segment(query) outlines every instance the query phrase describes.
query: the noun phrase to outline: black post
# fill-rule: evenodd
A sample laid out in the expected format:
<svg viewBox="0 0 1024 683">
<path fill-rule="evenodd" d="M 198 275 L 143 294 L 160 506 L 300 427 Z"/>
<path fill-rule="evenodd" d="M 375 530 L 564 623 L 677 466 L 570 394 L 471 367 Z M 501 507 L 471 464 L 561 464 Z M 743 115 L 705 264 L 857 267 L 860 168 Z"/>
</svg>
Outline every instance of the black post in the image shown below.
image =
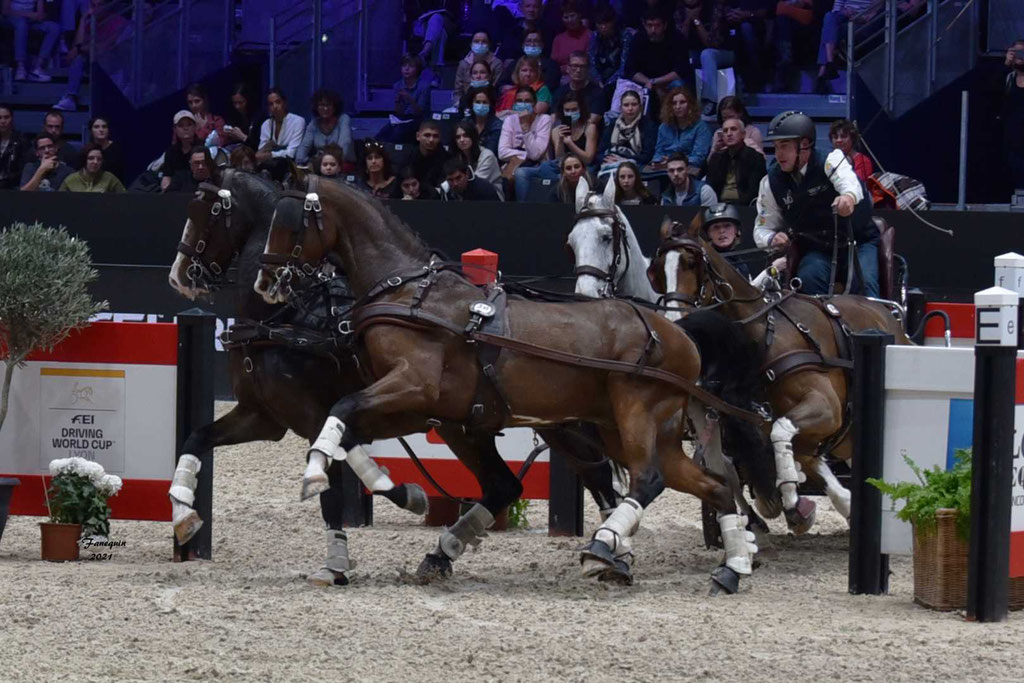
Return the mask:
<svg viewBox="0 0 1024 683">
<path fill-rule="evenodd" d="M 175 464 L 186 439 L 193 431 L 214 422 L 214 409 L 215 315 L 194 307 L 178 314 L 177 429 Z M 212 509 L 213 453 L 209 451 L 202 453 L 194 453 L 201 463 L 193 507 L 203 521 L 203 525 L 192 539 L 182 546 L 174 539 L 174 559 L 179 562 L 194 559 L 211 559 L 212 541 Z"/>
<path fill-rule="evenodd" d="M 881 553 L 882 498 L 879 490 L 866 482 L 867 478 L 882 478 L 885 383 L 885 363 L 886 347 L 894 342 L 893 335 L 874 331 L 852 334 L 854 367 L 853 376 L 853 453 L 850 486 L 852 497 L 851 503 L 848 589 L 851 594 L 883 594 L 888 592 L 889 558 Z"/>
<path fill-rule="evenodd" d="M 907 293 L 905 329 L 909 335 L 917 329 L 926 312 L 926 298 L 923 292 L 918 288 L 912 288 Z M 922 328 L 920 336 L 912 338 L 913 343 L 920 344 L 924 344 L 924 331 Z"/>
<path fill-rule="evenodd" d="M 584 528 L 583 521 L 583 488 L 579 477 L 573 469 L 568 466 L 565 456 L 555 446 L 551 446 L 549 453 L 549 536 L 582 536 Z"/>
<path fill-rule="evenodd" d="M 347 463 L 334 461 L 327 470 L 331 487 L 328 491 L 320 494 L 320 498 L 325 519 L 330 525 L 333 520 L 339 520 L 344 527 L 354 527 L 373 526 L 373 496 L 366 489 Z M 329 514 L 333 519 L 328 520 Z"/>
</svg>

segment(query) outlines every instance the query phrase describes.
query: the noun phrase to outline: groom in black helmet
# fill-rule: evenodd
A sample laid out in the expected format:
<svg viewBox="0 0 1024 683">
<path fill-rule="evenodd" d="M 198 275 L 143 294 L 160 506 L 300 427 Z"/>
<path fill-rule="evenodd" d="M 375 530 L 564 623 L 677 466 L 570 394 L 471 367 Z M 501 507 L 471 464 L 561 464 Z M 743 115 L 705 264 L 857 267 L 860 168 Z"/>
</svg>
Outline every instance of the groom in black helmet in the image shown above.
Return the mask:
<svg viewBox="0 0 1024 683">
<path fill-rule="evenodd" d="M 796 275 L 803 282 L 801 291 L 808 294 L 827 294 L 832 273 L 833 246 L 837 238 L 839 245 L 836 280 L 845 279 L 847 265 L 846 244 L 851 233 L 856 246 L 856 255 L 858 263 L 851 293 L 878 297 L 878 229 L 871 218 L 871 206 L 849 160 L 840 150 L 833 150 L 823 163 L 814 154 L 816 131 L 813 121 L 803 113 L 791 111 L 777 115 L 769 125 L 766 140 L 774 141 L 777 163 L 762 180 L 757 201 L 758 214 L 754 231 L 755 243 L 761 247 L 786 247 L 791 240 L 795 242 L 801 256 Z M 841 217 L 836 235 L 833 212 Z"/>
</svg>

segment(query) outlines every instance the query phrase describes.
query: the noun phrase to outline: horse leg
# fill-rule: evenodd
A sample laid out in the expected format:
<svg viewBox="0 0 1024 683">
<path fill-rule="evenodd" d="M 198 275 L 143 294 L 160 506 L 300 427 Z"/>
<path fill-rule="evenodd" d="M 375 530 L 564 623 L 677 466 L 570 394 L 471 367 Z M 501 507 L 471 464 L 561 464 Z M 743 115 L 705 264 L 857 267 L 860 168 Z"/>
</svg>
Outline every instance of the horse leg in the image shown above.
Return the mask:
<svg viewBox="0 0 1024 683">
<path fill-rule="evenodd" d="M 841 484 L 823 457 L 814 457 L 811 462 L 811 471 L 818 475 L 824 485 L 825 491 L 836 511 L 849 521 L 851 509 L 851 491 Z M 851 456 L 852 444 L 852 438 L 848 435 L 830 452 L 833 456 L 848 462 Z"/>
<path fill-rule="evenodd" d="M 194 494 L 201 465 L 200 460 L 193 454 L 210 451 L 217 447 L 261 440 L 277 441 L 283 437 L 287 429 L 259 410 L 240 402 L 229 412 L 214 422 L 192 432 L 185 441 L 174 472 L 169 493 L 172 506 L 172 521 L 175 534 L 180 544 L 187 543 L 201 527 L 203 522 L 191 506 L 194 501 Z"/>
<path fill-rule="evenodd" d="M 481 488 L 482 498 L 450 527 L 441 533 L 437 548 L 426 555 L 417 570 L 417 576 L 426 581 L 452 575 L 452 562 L 460 557 L 468 545 L 476 548 L 487 534 L 486 529 L 492 526 L 497 515 L 520 497 L 523 488 L 521 483 L 508 467 L 497 450 L 493 434 L 466 430 L 456 425 L 438 427 L 439 433 L 461 462 L 471 471 Z"/>
<path fill-rule="evenodd" d="M 588 491 L 599 508 L 602 521 L 608 518 L 624 497 L 616 486 L 619 482 L 611 460 L 607 458 L 600 445 L 600 435 L 593 425 L 581 423 L 575 426 L 558 429 L 537 429 L 538 433 L 551 448 L 569 454 L 567 462 L 580 478 L 583 485 Z"/>
</svg>

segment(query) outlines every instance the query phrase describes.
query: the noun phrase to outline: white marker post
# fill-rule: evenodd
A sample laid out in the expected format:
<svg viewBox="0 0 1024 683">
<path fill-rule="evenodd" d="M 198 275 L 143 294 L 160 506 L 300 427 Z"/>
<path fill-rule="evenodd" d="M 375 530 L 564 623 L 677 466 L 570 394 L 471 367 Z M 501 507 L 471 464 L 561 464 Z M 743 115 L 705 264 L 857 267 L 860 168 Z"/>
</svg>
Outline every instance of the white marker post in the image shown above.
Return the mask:
<svg viewBox="0 0 1024 683">
<path fill-rule="evenodd" d="M 1018 349 L 1024 349 L 1024 327 L 1020 316 L 1024 316 L 1024 255 L 1013 252 L 1009 252 L 994 258 L 995 274 L 995 287 L 1001 287 L 1016 292 L 1018 297 L 1017 345 Z"/>
</svg>

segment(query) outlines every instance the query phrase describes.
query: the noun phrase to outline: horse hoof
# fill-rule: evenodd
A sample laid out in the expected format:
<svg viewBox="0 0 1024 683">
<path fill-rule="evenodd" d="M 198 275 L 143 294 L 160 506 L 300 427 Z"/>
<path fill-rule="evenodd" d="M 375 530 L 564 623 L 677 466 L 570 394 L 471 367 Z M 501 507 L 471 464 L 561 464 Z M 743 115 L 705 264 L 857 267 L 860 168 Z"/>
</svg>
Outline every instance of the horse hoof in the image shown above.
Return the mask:
<svg viewBox="0 0 1024 683">
<path fill-rule="evenodd" d="M 174 524 L 174 532 L 179 544 L 183 545 L 193 538 L 203 524 L 203 520 L 199 516 L 195 510 L 191 510 L 185 517 Z"/>
<path fill-rule="evenodd" d="M 452 561 L 446 556 L 441 556 L 428 553 L 421 562 L 417 570 L 416 575 L 418 579 L 425 583 L 438 579 L 443 579 L 451 577 L 453 573 L 453 568 Z"/>
<path fill-rule="evenodd" d="M 327 490 L 330 486 L 326 473 L 321 473 L 304 479 L 300 499 L 302 502 L 310 498 Z"/>
<path fill-rule="evenodd" d="M 633 585 L 634 579 L 628 564 L 622 560 L 616 559 L 614 567 L 606 567 L 602 573 L 598 576 L 599 581 L 618 584 L 618 585 L 629 586 Z"/>
<path fill-rule="evenodd" d="M 591 558 L 581 558 L 581 566 L 582 576 L 587 579 L 598 578 L 607 570 L 609 570 L 609 566 L 602 561 Z"/>
<path fill-rule="evenodd" d="M 814 525 L 816 517 L 816 504 L 808 498 L 804 497 L 799 497 L 796 507 L 785 511 L 786 522 L 791 532 L 795 535 L 801 535 L 807 532 Z"/>
<path fill-rule="evenodd" d="M 757 495 L 753 500 L 754 507 L 758 514 L 765 519 L 774 519 L 781 515 L 783 510 L 779 496 L 776 496 L 774 500 L 767 500 Z"/>
<path fill-rule="evenodd" d="M 606 543 L 595 539 L 586 544 L 580 551 L 580 561 L 583 571 L 584 576 L 588 578 L 592 578 L 601 574 L 608 569 L 614 569 L 616 565 L 616 559 L 612 553 L 610 548 Z"/>
<path fill-rule="evenodd" d="M 424 515 L 428 512 L 429 506 L 428 498 L 424 490 L 420 485 L 416 484 L 405 483 L 403 485 L 406 489 L 407 500 L 405 509 L 414 514 L 420 516 Z"/>
<path fill-rule="evenodd" d="M 328 568 L 324 567 L 311 574 L 307 577 L 307 581 L 310 585 L 323 587 L 330 586 L 346 586 L 350 582 L 343 572 L 336 572 Z"/>
<path fill-rule="evenodd" d="M 731 595 L 736 593 L 739 588 L 739 575 L 733 570 L 725 565 L 720 565 L 713 570 L 711 574 L 712 585 L 708 595 L 714 596 L 723 591 L 727 594 Z"/>
<path fill-rule="evenodd" d="M 767 535 L 771 532 L 767 524 L 762 518 L 752 512 L 748 515 L 748 522 L 747 529 L 753 532 Z"/>
</svg>

